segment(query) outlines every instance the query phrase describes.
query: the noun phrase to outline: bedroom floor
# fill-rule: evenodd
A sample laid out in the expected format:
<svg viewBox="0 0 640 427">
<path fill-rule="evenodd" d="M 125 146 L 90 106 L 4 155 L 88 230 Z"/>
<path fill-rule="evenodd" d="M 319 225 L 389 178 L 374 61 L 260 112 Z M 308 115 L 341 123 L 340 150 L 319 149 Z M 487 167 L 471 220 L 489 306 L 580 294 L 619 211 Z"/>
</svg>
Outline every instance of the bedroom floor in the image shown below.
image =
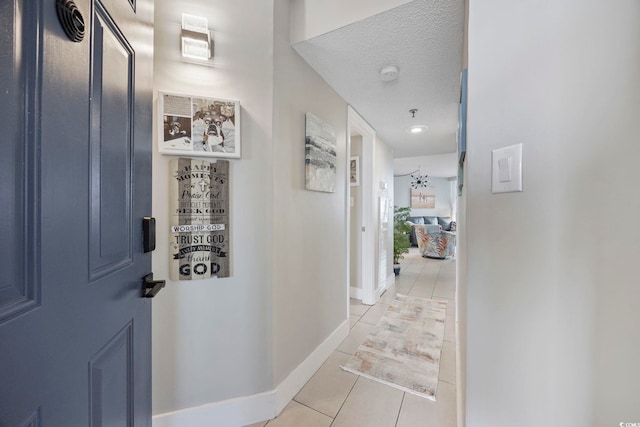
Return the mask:
<svg viewBox="0 0 640 427">
<path fill-rule="evenodd" d="M 350 311 L 351 330 L 349 335 L 282 412 L 279 416 L 271 420 L 254 424 L 248 427 L 456 427 L 456 366 L 455 319 L 455 259 L 437 260 L 422 258 L 415 247 L 403 259 L 401 275 L 397 276 L 395 285 L 386 292 L 375 306 L 362 305 L 358 300 L 351 300 Z M 345 364 L 378 321 L 396 293 L 448 301 L 444 341 L 441 360 L 436 402 L 401 391 L 389 386 L 341 370 L 339 366 Z"/>
</svg>

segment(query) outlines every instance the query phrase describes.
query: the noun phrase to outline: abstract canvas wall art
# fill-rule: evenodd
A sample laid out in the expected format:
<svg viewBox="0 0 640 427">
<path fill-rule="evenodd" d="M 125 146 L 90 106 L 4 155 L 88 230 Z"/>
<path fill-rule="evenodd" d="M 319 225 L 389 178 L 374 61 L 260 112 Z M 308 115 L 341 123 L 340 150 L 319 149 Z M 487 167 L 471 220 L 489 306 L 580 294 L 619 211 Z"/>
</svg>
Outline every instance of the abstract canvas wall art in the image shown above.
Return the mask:
<svg viewBox="0 0 640 427">
<path fill-rule="evenodd" d="M 328 192 L 334 192 L 336 180 L 336 162 L 337 158 L 336 147 L 336 137 L 333 128 L 312 113 L 306 113 L 305 149 L 306 189 L 315 191 Z"/>
</svg>

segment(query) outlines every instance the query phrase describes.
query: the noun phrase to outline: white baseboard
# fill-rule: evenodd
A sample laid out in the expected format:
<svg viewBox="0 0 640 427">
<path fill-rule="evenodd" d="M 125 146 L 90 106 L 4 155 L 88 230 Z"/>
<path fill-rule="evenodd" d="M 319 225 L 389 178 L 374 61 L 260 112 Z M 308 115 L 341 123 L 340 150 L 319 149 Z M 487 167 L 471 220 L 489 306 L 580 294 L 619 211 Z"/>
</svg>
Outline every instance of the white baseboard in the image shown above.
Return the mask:
<svg viewBox="0 0 640 427">
<path fill-rule="evenodd" d="M 295 369 L 277 386 L 276 393 L 276 414 L 279 414 L 308 381 L 349 334 L 350 326 L 350 321 L 347 319 Z"/>
<path fill-rule="evenodd" d="M 390 274 L 386 279 L 384 285 L 377 290 L 378 294 L 377 297 L 380 298 L 382 294 L 392 286 L 395 284 L 395 274 Z"/>
<path fill-rule="evenodd" d="M 387 280 L 388 287 L 390 287 L 394 285 L 396 280 L 396 276 L 395 273 L 389 276 Z"/>
<path fill-rule="evenodd" d="M 395 284 L 395 274 L 391 274 L 386 278 L 385 283 L 383 287 L 377 289 L 378 297 L 379 297 L 388 289 Z M 363 294 L 363 289 L 351 286 L 349 289 L 349 297 L 355 299 L 362 300 Z"/>
<path fill-rule="evenodd" d="M 323 342 L 273 390 L 258 394 L 228 400 L 156 415 L 153 419 L 152 427 L 239 427 L 274 418 L 279 414 L 348 335 L 350 322 L 346 320 Z"/>
<path fill-rule="evenodd" d="M 395 284 L 395 279 L 396 277 L 394 273 L 391 273 L 387 278 L 385 282 L 385 285 L 384 290 L 386 290 L 388 289 Z"/>
<path fill-rule="evenodd" d="M 248 425 L 276 417 L 276 390 L 267 392 L 228 400 L 161 414 L 154 416 L 152 422 L 153 427 L 183 427 L 187 426 L 200 427 L 239 427 Z"/>
</svg>

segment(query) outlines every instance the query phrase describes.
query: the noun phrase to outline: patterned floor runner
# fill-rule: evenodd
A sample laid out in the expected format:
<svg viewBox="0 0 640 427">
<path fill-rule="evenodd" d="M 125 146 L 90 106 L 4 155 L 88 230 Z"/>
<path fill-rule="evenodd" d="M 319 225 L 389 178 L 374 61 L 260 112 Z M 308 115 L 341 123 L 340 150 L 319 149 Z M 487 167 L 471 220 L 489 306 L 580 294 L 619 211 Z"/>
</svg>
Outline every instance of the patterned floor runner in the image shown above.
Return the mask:
<svg viewBox="0 0 640 427">
<path fill-rule="evenodd" d="M 342 369 L 384 383 L 402 390 L 435 401 L 439 370 L 439 365 L 443 343 L 446 302 L 423 298 L 406 296 L 398 294 L 368 337 L 359 347 L 357 351 Z"/>
</svg>

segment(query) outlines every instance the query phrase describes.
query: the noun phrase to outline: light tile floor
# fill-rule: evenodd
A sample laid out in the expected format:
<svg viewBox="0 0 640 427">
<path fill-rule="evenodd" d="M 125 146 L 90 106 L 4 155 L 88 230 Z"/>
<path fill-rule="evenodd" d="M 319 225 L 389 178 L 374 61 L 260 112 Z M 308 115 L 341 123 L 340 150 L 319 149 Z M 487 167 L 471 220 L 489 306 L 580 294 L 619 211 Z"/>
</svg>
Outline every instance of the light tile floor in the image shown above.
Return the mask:
<svg viewBox="0 0 640 427">
<path fill-rule="evenodd" d="M 254 424 L 250 427 L 456 427 L 456 363 L 455 323 L 455 259 L 437 260 L 422 258 L 414 247 L 403 259 L 401 275 L 397 276 L 395 285 L 386 292 L 376 306 L 366 306 L 355 300 L 351 300 L 350 310 L 351 330 L 349 335 L 282 412 L 279 416 L 272 420 Z M 340 366 L 345 364 L 380 318 L 396 293 L 438 299 L 447 301 L 444 342 L 441 358 L 436 402 L 402 392 L 392 387 L 341 370 Z"/>
</svg>

